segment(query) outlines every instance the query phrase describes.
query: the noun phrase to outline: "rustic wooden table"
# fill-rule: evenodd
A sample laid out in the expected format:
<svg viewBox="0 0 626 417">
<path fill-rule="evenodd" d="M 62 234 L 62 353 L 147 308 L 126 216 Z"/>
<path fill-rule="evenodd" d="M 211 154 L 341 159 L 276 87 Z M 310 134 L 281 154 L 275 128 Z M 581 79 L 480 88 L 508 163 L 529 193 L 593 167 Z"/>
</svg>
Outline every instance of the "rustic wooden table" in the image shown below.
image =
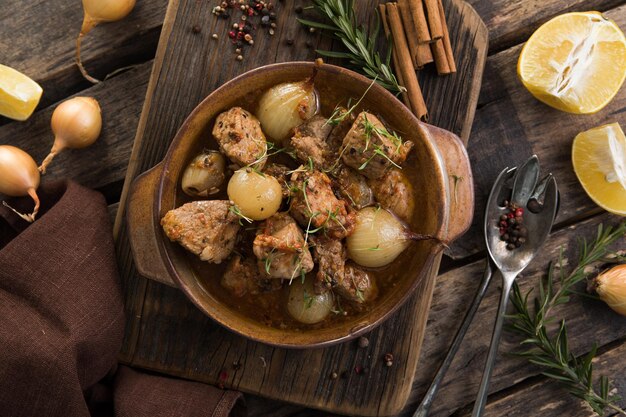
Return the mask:
<svg viewBox="0 0 626 417">
<path fill-rule="evenodd" d="M 50 115 L 57 103 L 75 94 L 97 96 L 105 113 L 105 128 L 99 142 L 91 148 L 80 152 L 67 152 L 58 157 L 48 179 L 70 178 L 101 191 L 110 203 L 112 216 L 116 212 L 147 87 L 168 0 L 139 0 L 133 13 L 123 22 L 103 25 L 92 32 L 83 44 L 83 57 L 86 66 L 100 76 L 122 67 L 132 67 L 93 87 L 82 79 L 74 64 L 74 40 L 83 17 L 78 0 L 24 0 L 15 9 L 5 0 L 0 8 L 0 62 L 25 72 L 41 84 L 45 92 L 37 113 L 26 122 L 19 123 L 0 118 L 0 144 L 10 144 L 21 147 L 39 161 L 45 156 L 52 142 L 49 126 Z M 564 246 L 566 258 L 575 259 L 577 238 L 591 237 L 599 223 L 614 224 L 621 220 L 603 212 L 588 199 L 577 182 L 570 163 L 571 141 L 578 132 L 607 122 L 619 122 L 626 127 L 626 88 L 622 90 L 607 108 L 593 116 L 574 116 L 552 110 L 533 99 L 516 79 L 515 64 L 522 44 L 536 27 L 551 17 L 567 11 L 600 10 L 626 29 L 626 0 L 469 0 L 488 26 L 490 38 L 489 55 L 474 125 L 468 147 L 475 177 L 478 220 L 491 184 L 502 167 L 515 165 L 534 152 L 538 155 L 543 165 L 554 173 L 559 183 L 562 201 L 555 228 L 545 249 L 524 274 L 520 282 L 528 290 Z M 480 232 L 473 228 L 458 246 L 467 255 L 458 260 L 445 260 L 437 283 L 418 371 L 410 400 L 401 416 L 409 416 L 426 389 L 474 293 L 484 266 L 485 251 L 480 242 Z M 495 369 L 486 416 L 592 416 L 592 411 L 539 374 L 538 369 L 504 353 Z M 556 312 L 568 322 L 573 352 L 581 355 L 589 351 L 595 340 L 600 346 L 596 362 L 597 373 L 611 375 L 619 393 L 626 393 L 624 358 L 626 354 L 626 320 L 614 314 L 601 303 L 585 299 L 576 299 Z M 493 282 L 433 407 L 432 416 L 468 416 L 479 383 L 499 294 L 498 282 Z M 329 414 L 247 395 L 250 416 L 321 416 Z M 500 352 L 511 352 L 519 340 L 505 333 Z M 146 290 L 146 286 L 124 284 L 127 300 L 142 300 L 129 293 Z M 127 306 L 128 311 L 148 311 L 155 306 Z M 153 283 L 150 288 L 158 293 L 160 284 Z M 293 19 L 293 14 L 283 14 L 280 19 Z M 307 58 L 315 58 L 310 49 Z M 295 31 L 294 38 L 304 35 Z"/>
</svg>

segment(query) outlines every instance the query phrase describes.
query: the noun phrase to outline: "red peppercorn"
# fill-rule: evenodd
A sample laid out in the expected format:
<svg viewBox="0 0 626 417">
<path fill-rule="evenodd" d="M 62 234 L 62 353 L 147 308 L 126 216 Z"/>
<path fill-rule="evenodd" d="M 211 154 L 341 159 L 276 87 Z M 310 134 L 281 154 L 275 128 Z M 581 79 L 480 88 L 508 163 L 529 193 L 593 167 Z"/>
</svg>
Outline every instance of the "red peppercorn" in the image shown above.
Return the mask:
<svg viewBox="0 0 626 417">
<path fill-rule="evenodd" d="M 517 210 L 516 208 L 515 215 L 517 217 L 521 217 L 523 214 L 523 210 L 522 208 L 518 208 Z"/>
<path fill-rule="evenodd" d="M 506 227 L 508 223 L 505 221 L 500 221 L 500 226 L 502 227 Z"/>
<path fill-rule="evenodd" d="M 515 217 L 514 214 L 515 213 L 509 213 L 508 212 L 507 217 L 510 219 Z"/>
<path fill-rule="evenodd" d="M 234 31 L 229 31 L 229 37 L 231 38 L 235 38 L 236 35 Z"/>
</svg>

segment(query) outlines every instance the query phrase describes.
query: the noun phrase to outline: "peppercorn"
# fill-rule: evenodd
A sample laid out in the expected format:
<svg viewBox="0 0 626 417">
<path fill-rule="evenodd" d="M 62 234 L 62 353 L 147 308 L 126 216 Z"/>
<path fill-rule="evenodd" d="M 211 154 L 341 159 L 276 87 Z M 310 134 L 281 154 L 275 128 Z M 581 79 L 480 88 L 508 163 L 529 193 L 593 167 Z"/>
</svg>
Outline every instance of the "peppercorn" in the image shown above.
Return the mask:
<svg viewBox="0 0 626 417">
<path fill-rule="evenodd" d="M 250 42 L 252 40 L 252 36 L 250 34 L 246 34 L 244 37 L 244 39 L 246 42 Z"/>
<path fill-rule="evenodd" d="M 264 26 L 265 26 L 269 25 L 270 21 L 270 20 L 269 16 L 263 16 L 261 20 L 261 24 Z"/>
<path fill-rule="evenodd" d="M 310 27 L 309 29 L 309 33 L 315 33 L 316 31 L 317 30 L 313 27 Z"/>
<path fill-rule="evenodd" d="M 368 338 L 361 336 L 358 340 L 358 347 L 361 348 L 365 348 L 369 346 L 369 342 Z"/>
<path fill-rule="evenodd" d="M 515 225 L 516 223 L 516 222 L 515 218 L 509 218 L 508 220 L 508 224 L 511 225 Z"/>
<path fill-rule="evenodd" d="M 334 380 L 338 378 L 338 376 L 337 372 L 333 371 L 330 375 L 330 377 L 333 381 Z"/>
<path fill-rule="evenodd" d="M 296 12 L 294 13 L 300 14 L 304 11 L 303 10 L 302 6 L 298 5 L 299 6 L 296 6 L 294 10 Z"/>
<path fill-rule="evenodd" d="M 507 244 L 506 248 L 510 250 L 511 250 L 515 249 L 515 245 L 514 243 L 511 243 Z"/>
<path fill-rule="evenodd" d="M 290 39 L 286 39 L 286 44 L 290 46 L 294 44 L 294 40 L 289 38 Z"/>
<path fill-rule="evenodd" d="M 235 58 L 239 61 L 242 61 L 243 60 L 243 56 L 241 55 L 239 55 Z"/>
<path fill-rule="evenodd" d="M 533 213 L 537 214 L 541 212 L 543 208 L 543 206 L 534 198 L 533 198 L 528 201 L 527 208 Z"/>
<path fill-rule="evenodd" d="M 276 13 L 272 12 L 269 15 L 270 19 L 272 20 L 276 20 L 277 16 Z"/>
<path fill-rule="evenodd" d="M 385 366 L 390 367 L 393 365 L 393 354 L 389 353 L 386 353 L 384 356 L 383 361 L 384 359 Z"/>
<path fill-rule="evenodd" d="M 218 38 L 218 36 L 215 32 L 212 36 L 212 38 L 217 40 Z"/>
<path fill-rule="evenodd" d="M 197 34 L 201 32 L 201 29 L 199 25 L 194 25 L 192 28 L 192 32 Z"/>
</svg>

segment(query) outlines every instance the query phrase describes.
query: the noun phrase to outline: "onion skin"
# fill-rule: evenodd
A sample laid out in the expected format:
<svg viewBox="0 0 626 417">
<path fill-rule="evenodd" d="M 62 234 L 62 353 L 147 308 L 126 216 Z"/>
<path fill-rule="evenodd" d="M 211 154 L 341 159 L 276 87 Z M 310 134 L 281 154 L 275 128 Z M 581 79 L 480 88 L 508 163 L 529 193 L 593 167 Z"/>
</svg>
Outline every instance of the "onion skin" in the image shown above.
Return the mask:
<svg viewBox="0 0 626 417">
<path fill-rule="evenodd" d="M 54 111 L 51 120 L 51 126 L 55 139 L 52 149 L 39 168 L 41 173 L 45 174 L 47 167 L 56 155 L 65 149 L 79 149 L 87 147 L 94 143 L 101 133 L 102 123 L 101 111 L 97 100 L 90 97 L 76 97 L 62 102 Z"/>
<path fill-rule="evenodd" d="M 354 232 L 347 239 L 348 256 L 358 264 L 367 267 L 382 267 L 394 261 L 409 245 L 411 241 L 411 234 L 406 228 L 395 216 L 385 209 L 370 207 L 366 207 L 358 212 Z"/>
<path fill-rule="evenodd" d="M 35 162 L 27 153 L 18 148 L 7 145 L 0 145 L 0 193 L 10 196 L 17 197 L 25 196 L 29 195 L 35 201 L 35 206 L 31 214 L 21 214 L 12 208 L 5 202 L 2 203 L 8 207 L 25 220 L 30 222 L 34 221 L 39 209 L 40 203 L 36 191 L 40 183 L 40 175 Z"/>
<path fill-rule="evenodd" d="M 599 275 L 595 280 L 596 291 L 599 296 L 609 307 L 622 316 L 626 316 L 626 265 L 618 265 Z"/>
<path fill-rule="evenodd" d="M 333 308 L 334 304 L 334 300 L 331 292 L 327 291 L 317 295 L 312 284 L 312 279 L 307 279 L 303 284 L 299 279 L 293 281 L 290 287 L 287 305 L 287 309 L 290 315 L 296 320 L 305 324 L 313 324 L 321 322 L 329 315 Z"/>
<path fill-rule="evenodd" d="M 121 20 L 131 12 L 135 5 L 135 0 L 83 0 L 84 17 L 81 29 L 76 42 L 75 61 L 83 77 L 89 81 L 96 84 L 101 81 L 90 76 L 84 68 L 80 57 L 81 53 L 81 44 L 82 38 L 94 28 L 98 24 L 104 22 L 111 22 Z"/>
<path fill-rule="evenodd" d="M 279 84 L 266 91 L 260 99 L 256 116 L 260 120 L 263 132 L 275 141 L 281 143 L 285 140 L 293 129 L 316 114 L 318 107 L 317 93 L 314 88 L 313 81 L 310 79 L 305 81 Z"/>
<path fill-rule="evenodd" d="M 275 214 L 279 209 L 282 202 L 282 189 L 277 179 L 269 175 L 259 173 L 251 168 L 242 168 L 234 173 L 228 184 L 227 192 L 230 200 L 237 206 L 243 215 L 253 220 L 263 220 L 268 218 Z"/>
<path fill-rule="evenodd" d="M 225 178 L 226 159 L 220 152 L 214 151 L 205 151 L 194 158 L 184 171 L 181 183 L 183 191 L 188 195 L 194 197 L 208 197 L 209 195 L 217 193 Z"/>
</svg>

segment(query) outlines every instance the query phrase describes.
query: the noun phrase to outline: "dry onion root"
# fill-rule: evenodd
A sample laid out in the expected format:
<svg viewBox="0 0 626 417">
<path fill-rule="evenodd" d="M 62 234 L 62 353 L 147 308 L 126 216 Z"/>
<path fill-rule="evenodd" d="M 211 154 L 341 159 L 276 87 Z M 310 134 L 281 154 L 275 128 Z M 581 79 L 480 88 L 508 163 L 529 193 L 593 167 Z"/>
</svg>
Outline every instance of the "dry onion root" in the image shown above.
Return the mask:
<svg viewBox="0 0 626 417">
<path fill-rule="evenodd" d="M 89 97 L 75 97 L 60 104 L 53 113 L 51 121 L 51 126 L 55 139 L 53 146 L 49 154 L 44 160 L 38 170 L 43 174 L 46 174 L 46 169 L 54 157 L 64 149 L 77 149 L 84 148 L 93 144 L 100 134 L 102 123 L 101 112 L 97 100 Z"/>
<path fill-rule="evenodd" d="M 75 56 L 77 65 L 84 78 L 95 84 L 99 83 L 100 81 L 90 76 L 82 65 L 81 56 L 81 44 L 82 38 L 101 22 L 112 22 L 120 20 L 127 16 L 132 10 L 135 4 L 135 0 L 83 0 L 84 18 L 81 29 L 76 42 L 76 51 Z"/>
<path fill-rule="evenodd" d="M 3 204 L 25 220 L 29 222 L 33 222 L 38 212 L 40 205 L 39 197 L 36 192 L 40 182 L 40 174 L 37 168 L 37 165 L 30 155 L 18 148 L 7 145 L 0 145 L 0 193 L 14 197 L 30 196 L 35 201 L 35 206 L 32 213 L 23 215 L 3 201 Z"/>
</svg>

